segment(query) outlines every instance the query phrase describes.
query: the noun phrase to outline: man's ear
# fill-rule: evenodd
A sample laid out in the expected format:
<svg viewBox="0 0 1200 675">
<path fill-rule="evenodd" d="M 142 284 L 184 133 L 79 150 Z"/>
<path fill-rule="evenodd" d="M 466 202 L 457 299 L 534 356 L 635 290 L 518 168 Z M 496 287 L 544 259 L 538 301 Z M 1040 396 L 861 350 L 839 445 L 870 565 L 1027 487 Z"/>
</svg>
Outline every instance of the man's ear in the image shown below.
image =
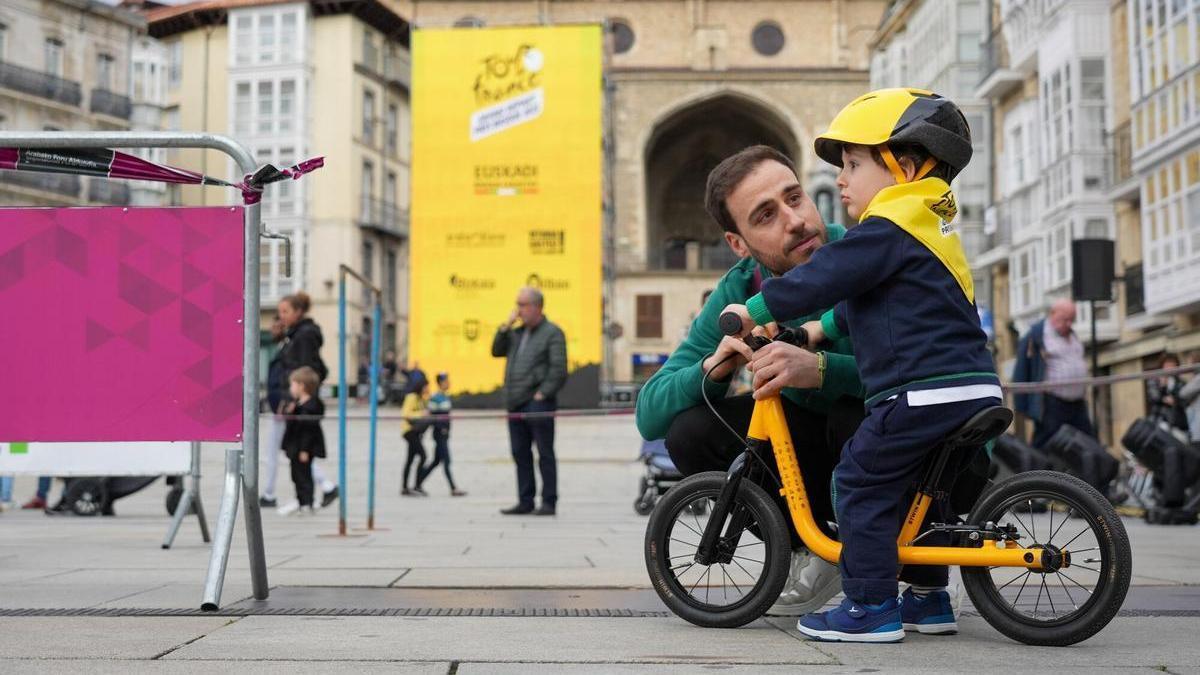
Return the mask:
<svg viewBox="0 0 1200 675">
<path fill-rule="evenodd" d="M 725 240 L 729 246 L 739 258 L 745 258 L 751 255 L 750 251 L 744 240 L 740 234 L 725 231 L 724 236 Z"/>
</svg>

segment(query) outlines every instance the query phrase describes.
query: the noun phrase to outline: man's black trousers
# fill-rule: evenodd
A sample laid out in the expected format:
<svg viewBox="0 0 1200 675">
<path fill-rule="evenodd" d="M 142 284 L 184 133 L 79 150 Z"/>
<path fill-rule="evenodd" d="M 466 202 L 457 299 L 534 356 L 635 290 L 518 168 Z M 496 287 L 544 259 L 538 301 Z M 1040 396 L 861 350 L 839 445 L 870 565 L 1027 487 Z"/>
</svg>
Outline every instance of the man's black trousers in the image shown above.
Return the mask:
<svg viewBox="0 0 1200 675">
<path fill-rule="evenodd" d="M 533 507 L 536 491 L 532 445 L 536 442 L 538 454 L 537 462 L 542 481 L 542 505 L 555 508 L 557 501 L 557 468 L 554 450 L 554 439 L 555 425 L 553 416 L 523 418 L 510 418 L 508 422 L 512 456 L 516 465 L 519 505 Z M 531 401 L 510 412 L 519 413 L 553 413 L 556 409 L 555 403 L 549 400 Z"/>
</svg>

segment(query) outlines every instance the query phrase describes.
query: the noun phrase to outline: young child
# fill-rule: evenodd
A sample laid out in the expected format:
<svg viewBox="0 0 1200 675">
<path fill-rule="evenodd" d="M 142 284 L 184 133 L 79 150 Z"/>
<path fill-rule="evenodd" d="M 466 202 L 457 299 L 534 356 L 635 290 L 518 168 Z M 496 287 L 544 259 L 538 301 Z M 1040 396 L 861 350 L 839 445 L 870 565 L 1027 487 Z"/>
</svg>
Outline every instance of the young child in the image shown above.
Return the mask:
<svg viewBox="0 0 1200 675">
<path fill-rule="evenodd" d="M 319 419 L 325 414 L 324 405 L 316 395 L 320 382 L 320 377 L 314 369 L 304 366 L 293 371 L 289 376 L 289 389 L 293 400 L 284 409 L 285 414 L 296 417 L 288 417 L 281 446 L 290 460 L 292 478 L 297 494 L 297 507 L 301 514 L 313 514 L 313 486 L 312 463 L 315 458 L 326 456 L 324 438 Z M 287 515 L 298 510 L 287 506 L 279 508 L 282 514 Z"/>
<path fill-rule="evenodd" d="M 428 496 L 421 487 L 419 479 L 426 455 L 421 438 L 429 424 L 421 419 L 427 415 L 426 404 L 428 397 L 428 383 L 422 371 L 414 371 L 409 381 L 409 393 L 405 396 L 402 406 L 402 434 L 407 443 L 407 455 L 403 472 L 401 496 Z M 410 473 L 414 461 L 417 461 L 417 481 L 410 490 L 409 486 Z"/>
<path fill-rule="evenodd" d="M 432 424 L 435 452 L 434 460 L 419 471 L 415 488 L 423 493 L 422 484 L 438 465 L 442 467 L 451 490 L 451 496 L 458 497 L 467 495 L 465 491 L 457 489 L 450 471 L 450 459 L 448 441 L 450 429 L 449 415 L 451 410 L 451 400 L 448 394 L 450 383 L 448 373 L 443 372 L 436 375 L 438 390 L 428 400 L 428 410 L 431 415 L 446 419 L 435 419 Z"/>
<path fill-rule="evenodd" d="M 832 307 L 810 338 L 812 342 L 848 334 L 853 340 L 860 374 L 867 392 L 867 417 L 843 450 L 834 478 L 844 600 L 835 610 L 802 616 L 797 628 L 812 639 L 864 642 L 902 641 L 905 629 L 940 634 L 958 630 L 945 586 L 949 575 L 946 567 L 905 567 L 903 577 L 911 586 L 898 598 L 897 540 L 909 493 L 930 450 L 984 408 L 1001 404 L 1001 391 L 974 302 L 972 279 L 959 236 L 950 224 L 956 214 L 955 198 L 948 184 L 967 164 L 971 156 L 970 132 L 964 116 L 952 102 L 931 92 L 913 89 L 884 89 L 865 94 L 845 107 L 815 143 L 817 156 L 841 168 L 837 181 L 848 214 L 859 223 L 842 239 L 819 248 L 808 262 L 779 277 L 763 281 L 761 293 L 725 310 L 741 313 L 745 330 Z M 952 521 L 943 504 L 930 509 L 930 521 Z"/>
</svg>

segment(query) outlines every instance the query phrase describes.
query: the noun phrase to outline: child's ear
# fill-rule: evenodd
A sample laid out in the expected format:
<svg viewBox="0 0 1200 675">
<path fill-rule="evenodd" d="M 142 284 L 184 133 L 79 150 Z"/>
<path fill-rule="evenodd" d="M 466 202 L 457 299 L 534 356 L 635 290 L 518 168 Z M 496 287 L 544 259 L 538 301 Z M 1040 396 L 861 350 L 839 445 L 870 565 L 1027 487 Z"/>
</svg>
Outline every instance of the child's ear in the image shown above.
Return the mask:
<svg viewBox="0 0 1200 675">
<path fill-rule="evenodd" d="M 916 178 L 919 168 L 914 161 L 906 157 L 896 159 L 899 165 L 906 178 L 906 182 L 911 182 Z"/>
</svg>

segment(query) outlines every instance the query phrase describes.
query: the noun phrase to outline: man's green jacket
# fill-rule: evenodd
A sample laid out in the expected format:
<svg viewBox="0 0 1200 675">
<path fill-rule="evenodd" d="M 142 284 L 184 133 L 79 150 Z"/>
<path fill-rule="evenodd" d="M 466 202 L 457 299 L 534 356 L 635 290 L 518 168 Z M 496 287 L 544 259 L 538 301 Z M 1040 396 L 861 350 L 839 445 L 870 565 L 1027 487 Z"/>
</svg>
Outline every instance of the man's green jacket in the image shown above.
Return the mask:
<svg viewBox="0 0 1200 675">
<path fill-rule="evenodd" d="M 680 413 L 703 402 L 701 386 L 703 380 L 710 401 L 725 397 L 730 382 L 705 381 L 701 365 L 704 359 L 715 350 L 722 337 L 718 324 L 719 313 L 729 304 L 744 304 L 757 290 L 752 288 L 756 267 L 763 279 L 772 275 L 752 258 L 745 258 L 728 271 L 721 279 L 690 328 L 686 339 L 641 389 L 636 402 L 636 421 L 640 434 L 647 439 L 664 439 L 673 419 Z M 849 338 L 842 335 L 832 323 L 832 314 L 825 311 L 785 323 L 793 328 L 811 320 L 821 320 L 827 336 L 826 371 L 821 389 L 784 388 L 783 395 L 803 408 L 818 412 L 827 412 L 834 400 L 843 396 L 862 398 L 864 393 Z M 827 227 L 830 241 L 840 240 L 845 233 L 844 226 L 832 224 Z"/>
</svg>

